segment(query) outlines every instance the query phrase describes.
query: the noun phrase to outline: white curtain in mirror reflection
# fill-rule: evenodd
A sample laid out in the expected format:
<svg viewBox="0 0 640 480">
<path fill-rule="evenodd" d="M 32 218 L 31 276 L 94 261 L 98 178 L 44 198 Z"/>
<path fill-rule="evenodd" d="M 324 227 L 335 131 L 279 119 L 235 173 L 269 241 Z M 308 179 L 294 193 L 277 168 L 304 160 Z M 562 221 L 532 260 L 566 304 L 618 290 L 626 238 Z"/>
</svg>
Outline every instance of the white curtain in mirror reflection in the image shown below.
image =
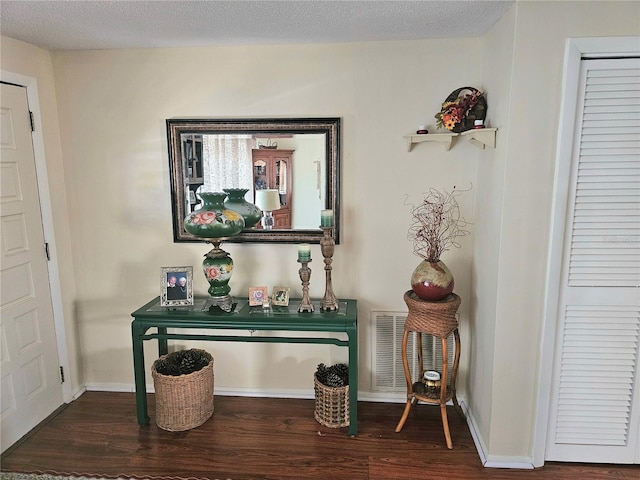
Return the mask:
<svg viewBox="0 0 640 480">
<path fill-rule="evenodd" d="M 251 135 L 203 135 L 203 184 L 198 191 L 220 192 L 225 188 L 245 188 L 249 189 L 246 199 L 252 203 L 252 151 L 254 141 Z"/>
</svg>

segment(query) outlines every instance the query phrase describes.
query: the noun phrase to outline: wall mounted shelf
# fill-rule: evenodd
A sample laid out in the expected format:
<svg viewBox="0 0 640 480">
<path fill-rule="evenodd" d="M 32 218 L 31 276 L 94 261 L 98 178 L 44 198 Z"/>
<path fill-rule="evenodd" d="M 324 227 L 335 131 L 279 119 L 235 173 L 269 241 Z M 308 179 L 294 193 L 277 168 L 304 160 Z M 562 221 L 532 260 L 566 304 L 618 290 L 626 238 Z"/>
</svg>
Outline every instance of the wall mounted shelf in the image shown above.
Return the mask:
<svg viewBox="0 0 640 480">
<path fill-rule="evenodd" d="M 474 129 L 459 133 L 418 134 L 413 134 L 404 136 L 407 141 L 407 151 L 411 152 L 414 144 L 425 142 L 436 142 L 443 143 L 447 151 L 449 151 L 453 143 L 454 138 L 459 137 L 466 137 L 468 141 L 477 147 L 483 149 L 487 146 L 495 149 L 495 140 L 497 128 L 485 128 L 481 129 Z"/>
</svg>

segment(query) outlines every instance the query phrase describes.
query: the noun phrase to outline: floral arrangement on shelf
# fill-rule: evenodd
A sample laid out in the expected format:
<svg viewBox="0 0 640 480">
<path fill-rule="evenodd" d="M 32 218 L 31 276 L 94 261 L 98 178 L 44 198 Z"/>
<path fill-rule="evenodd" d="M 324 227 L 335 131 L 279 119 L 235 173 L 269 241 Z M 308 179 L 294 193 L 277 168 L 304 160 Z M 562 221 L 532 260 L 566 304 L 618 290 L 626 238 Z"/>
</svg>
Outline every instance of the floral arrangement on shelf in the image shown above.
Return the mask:
<svg viewBox="0 0 640 480">
<path fill-rule="evenodd" d="M 423 202 L 411 209 L 412 223 L 407 236 L 414 241 L 414 253 L 428 262 L 437 263 L 440 259 L 442 253 L 453 247 L 460 248 L 457 238 L 471 234 L 465 228 L 469 223 L 461 215 L 457 198 L 464 191 L 454 188 L 450 191 L 442 191 L 432 188 L 426 193 Z"/>
<path fill-rule="evenodd" d="M 487 106 L 484 93 L 474 88 L 468 87 L 463 87 L 456 90 L 450 94 L 442 105 L 441 111 L 435 115 L 437 128 L 445 128 L 456 133 L 474 128 L 474 120 L 484 120 Z"/>
</svg>

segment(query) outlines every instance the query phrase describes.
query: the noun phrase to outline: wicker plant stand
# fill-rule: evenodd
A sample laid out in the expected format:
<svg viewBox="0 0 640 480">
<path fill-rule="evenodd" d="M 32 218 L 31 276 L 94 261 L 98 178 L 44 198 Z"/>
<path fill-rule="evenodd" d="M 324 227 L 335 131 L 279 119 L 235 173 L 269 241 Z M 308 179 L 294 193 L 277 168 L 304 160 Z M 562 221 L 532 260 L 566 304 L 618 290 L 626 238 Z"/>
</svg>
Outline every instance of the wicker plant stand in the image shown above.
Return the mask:
<svg viewBox="0 0 640 480">
<path fill-rule="evenodd" d="M 460 355 L 460 340 L 456 314 L 461 302 L 460 297 L 455 294 L 448 295 L 444 300 L 435 302 L 423 300 L 417 297 L 413 291 L 409 290 L 403 296 L 409 310 L 405 325 L 402 346 L 402 354 L 404 371 L 407 385 L 407 400 L 404 411 L 395 431 L 400 432 L 406 422 L 412 405 L 420 401 L 425 403 L 439 405 L 446 442 L 449 449 L 453 449 L 446 408 L 446 403 L 451 400 L 459 413 L 464 418 L 462 410 L 457 400 L 455 387 Z M 407 346 L 410 331 L 417 335 L 418 355 L 418 375 L 422 374 L 423 368 L 422 333 L 440 338 L 442 347 L 442 362 L 441 385 L 439 391 L 433 392 L 428 391 L 420 379 L 413 383 L 407 357 Z M 455 340 L 454 362 L 450 373 L 448 363 L 447 338 L 453 333 Z M 449 382 L 449 372 L 451 376 Z"/>
<path fill-rule="evenodd" d="M 214 374 L 213 370 L 214 362 L 212 356 L 207 353 L 211 359 L 208 365 L 198 371 L 183 375 L 175 376 L 159 374 L 152 365 L 152 375 L 154 382 L 156 409 L 156 423 L 159 428 L 169 431 L 184 431 L 200 426 L 212 416 L 214 409 Z"/>
<path fill-rule="evenodd" d="M 316 375 L 314 375 L 315 404 L 314 417 L 319 423 L 327 427 L 336 428 L 345 427 L 350 425 L 349 392 L 349 386 L 339 387 L 330 387 L 323 384 L 318 380 Z"/>
</svg>

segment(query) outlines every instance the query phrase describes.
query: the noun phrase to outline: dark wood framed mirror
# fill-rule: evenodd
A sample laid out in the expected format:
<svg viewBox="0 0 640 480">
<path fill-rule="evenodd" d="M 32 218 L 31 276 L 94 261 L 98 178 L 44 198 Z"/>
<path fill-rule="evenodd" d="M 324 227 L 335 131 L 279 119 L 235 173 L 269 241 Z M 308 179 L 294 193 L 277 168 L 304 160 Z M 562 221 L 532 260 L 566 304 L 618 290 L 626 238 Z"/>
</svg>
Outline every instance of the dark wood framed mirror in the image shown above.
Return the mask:
<svg viewBox="0 0 640 480">
<path fill-rule="evenodd" d="M 166 120 L 170 173 L 174 242 L 203 241 L 184 230 L 184 218 L 198 206 L 200 191 L 220 191 L 224 188 L 247 188 L 246 200 L 254 204 L 256 190 L 265 188 L 279 190 L 281 208 L 272 213 L 276 223 L 273 229 L 263 229 L 260 224 L 224 241 L 233 242 L 320 243 L 323 234 L 320 225 L 321 209 L 331 209 L 334 213 L 333 239 L 338 245 L 340 230 L 340 118 L 275 118 L 229 119 L 174 118 Z"/>
</svg>

